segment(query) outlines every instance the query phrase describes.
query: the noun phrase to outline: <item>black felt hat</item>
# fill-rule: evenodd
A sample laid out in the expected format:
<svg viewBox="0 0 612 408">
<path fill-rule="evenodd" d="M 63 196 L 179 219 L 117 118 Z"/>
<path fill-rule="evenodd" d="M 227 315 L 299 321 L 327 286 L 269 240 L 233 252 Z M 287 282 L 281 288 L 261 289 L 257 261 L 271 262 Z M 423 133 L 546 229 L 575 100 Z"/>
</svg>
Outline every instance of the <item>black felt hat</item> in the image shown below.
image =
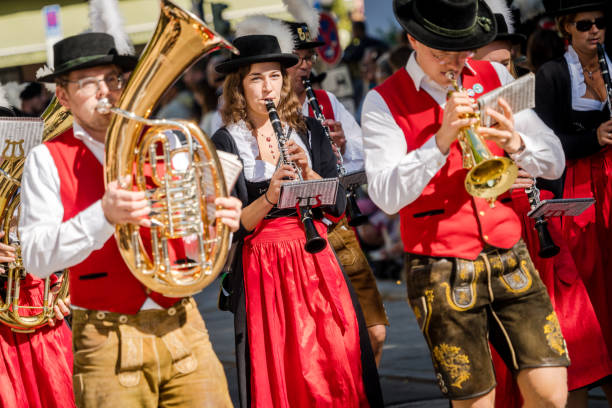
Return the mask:
<svg viewBox="0 0 612 408">
<path fill-rule="evenodd" d="M 245 35 L 235 39 L 232 44 L 240 51 L 239 55 L 232 54 L 230 58 L 222 62 L 214 68 L 217 72 L 226 74 L 234 72 L 243 66 L 247 66 L 259 62 L 279 62 L 283 67 L 287 68 L 296 65 L 300 58 L 293 54 L 286 53 L 282 53 L 277 38 L 271 35 Z"/>
<path fill-rule="evenodd" d="M 14 111 L 9 107 L 1 106 L 0 107 L 0 117 L 14 117 L 15 115 Z"/>
<path fill-rule="evenodd" d="M 41 82 L 52 82 L 60 76 L 75 70 L 104 65 L 114 64 L 126 71 L 131 71 L 135 67 L 138 60 L 136 57 L 128 55 L 119 55 L 116 50 L 115 42 L 112 36 L 105 33 L 94 32 L 92 33 L 85 33 L 65 38 L 53 45 L 54 63 L 55 68 L 53 73 L 36 79 Z"/>
<path fill-rule="evenodd" d="M 311 36 L 310 30 L 308 26 L 305 22 L 295 22 L 283 21 L 289 28 L 293 36 L 294 44 L 294 49 L 299 50 L 310 49 L 319 47 L 325 45 L 325 42 L 319 41 L 315 38 L 314 40 Z"/>
<path fill-rule="evenodd" d="M 396 18 L 405 30 L 418 41 L 431 48 L 448 51 L 459 51 L 472 50 L 484 46 L 495 39 L 497 32 L 497 24 L 493 13 L 483 0 L 393 0 L 393 7 Z"/>
<path fill-rule="evenodd" d="M 502 14 L 495 13 L 495 17 L 497 25 L 497 35 L 494 40 L 505 41 L 509 41 L 513 44 L 520 44 L 526 41 L 527 39 L 525 35 L 518 33 L 510 33 L 508 26 L 504 17 Z"/>
<path fill-rule="evenodd" d="M 577 13 L 585 11 L 598 10 L 604 10 L 606 6 L 606 1 L 588 0 L 544 0 L 544 6 L 547 14 L 554 16 L 558 16 Z"/>
</svg>

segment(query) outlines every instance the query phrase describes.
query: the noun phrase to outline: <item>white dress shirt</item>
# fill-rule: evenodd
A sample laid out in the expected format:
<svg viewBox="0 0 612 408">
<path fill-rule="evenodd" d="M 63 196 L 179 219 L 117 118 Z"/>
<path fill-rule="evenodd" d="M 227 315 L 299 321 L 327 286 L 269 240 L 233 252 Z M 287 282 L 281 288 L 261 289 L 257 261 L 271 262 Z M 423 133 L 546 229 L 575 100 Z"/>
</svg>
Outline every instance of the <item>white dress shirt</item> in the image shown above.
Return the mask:
<svg viewBox="0 0 612 408">
<path fill-rule="evenodd" d="M 54 272 L 62 270 L 78 264 L 84 260 L 94 251 L 102 248 L 108 239 L 113 239 L 114 226 L 108 222 L 103 212 L 100 199 L 75 216 L 63 222 L 64 211 L 60 193 L 60 181 L 58 172 L 48 148 L 43 144 L 34 148 L 27 157 L 24 167 L 21 188 L 21 212 L 19 220 L 19 229 L 24 267 L 29 272 L 41 278 L 45 278 Z M 75 120 L 73 126 L 74 136 L 82 141 L 100 163 L 104 163 L 104 144 L 90 137 Z M 140 309 L 161 308 L 153 299 L 148 298 Z"/>
<path fill-rule="evenodd" d="M 363 153 L 363 146 L 362 131 L 359 125 L 356 121 L 353 116 L 332 93 L 325 91 L 329 97 L 334 115 L 336 121 L 341 123 L 346 139 L 346 147 L 343 155 L 344 167 L 349 172 L 363 170 L 364 166 Z M 309 117 L 308 101 L 306 100 L 303 105 L 302 114 Z"/>
<path fill-rule="evenodd" d="M 419 148 L 408 152 L 404 133 L 396 123 L 385 101 L 374 88 L 366 95 L 362 112 L 362 123 L 365 166 L 368 179 L 368 194 L 375 204 L 388 214 L 394 214 L 417 199 L 430 181 L 445 164 L 448 156 L 441 153 L 436 143 L 434 135 Z M 546 126 L 532 109 L 514 114 L 515 128 L 525 143 L 525 151 L 511 156 L 519 166 L 535 177 L 557 179 L 562 175 L 565 165 L 564 155 L 560 142 L 551 129 Z M 418 91 L 422 87 L 443 109 L 446 101 L 447 92 L 453 89 L 440 86 L 426 75 L 417 62 L 413 52 L 405 68 L 413 81 Z M 503 85 L 514 80 L 502 64 L 492 63 Z M 466 62 L 466 69 L 471 69 Z"/>
</svg>

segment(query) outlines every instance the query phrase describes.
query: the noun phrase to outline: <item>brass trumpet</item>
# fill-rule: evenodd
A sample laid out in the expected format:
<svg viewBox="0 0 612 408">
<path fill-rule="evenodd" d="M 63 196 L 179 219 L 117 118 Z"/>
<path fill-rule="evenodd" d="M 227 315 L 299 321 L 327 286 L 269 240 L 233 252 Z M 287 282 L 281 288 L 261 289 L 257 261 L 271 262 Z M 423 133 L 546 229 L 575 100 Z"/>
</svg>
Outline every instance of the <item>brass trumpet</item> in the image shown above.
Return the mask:
<svg viewBox="0 0 612 408">
<path fill-rule="evenodd" d="M 478 122 L 462 129 L 458 139 L 463 153 L 463 168 L 470 169 L 465 179 L 465 188 L 470 195 L 486 199 L 492 208 L 497 197 L 507 191 L 513 184 L 518 174 L 518 168 L 514 162 L 508 158 L 504 157 L 498 157 L 492 154 L 485 142 L 478 132 Z M 457 92 L 461 92 L 465 90 L 458 86 L 456 78 L 452 72 L 448 72 L 447 77 L 451 82 L 454 88 Z M 473 115 L 476 119 L 480 118 L 479 113 L 477 112 Z"/>
<path fill-rule="evenodd" d="M 106 100 L 99 100 L 98 111 L 114 113 L 106 135 L 105 182 L 128 180 L 122 187 L 130 190 L 134 183 L 139 192 L 144 190 L 152 206 L 150 252 L 144 244 L 138 226 L 130 224 L 117 224 L 115 235 L 120 253 L 134 276 L 148 288 L 167 296 L 181 297 L 196 293 L 213 281 L 221 271 L 226 259 L 229 246 L 229 228 L 215 217 L 214 198 L 228 195 L 220 162 L 213 144 L 195 123 L 175 120 L 147 120 L 160 97 L 182 73 L 190 65 L 208 52 L 221 48 L 237 51 L 230 43 L 209 28 L 195 16 L 167 0 L 162 0 L 160 16 L 155 30 L 127 84 L 116 107 L 112 107 Z M 186 252 L 184 258 L 174 259 L 171 252 L 173 240 L 180 240 Z"/>
<path fill-rule="evenodd" d="M 54 307 L 59 299 L 65 299 L 68 295 L 68 282 L 67 271 L 63 271 L 57 292 L 51 294 L 51 277 L 45 278 L 43 301 L 42 305 L 30 306 L 21 305 L 19 301 L 20 295 L 21 281 L 26 277 L 27 271 L 23 268 L 18 238 L 18 234 L 15 236 L 20 198 L 19 190 L 25 157 L 20 157 L 15 159 L 5 160 L 0 167 L 0 211 L 1 229 L 4 233 L 3 243 L 16 246 L 16 260 L 5 267 L 6 281 L 6 292 L 4 298 L 0 297 L 0 322 L 10 327 L 13 331 L 29 333 L 45 325 L 54 314 Z M 72 115 L 54 97 L 50 104 L 42 115 L 44 126 L 42 141 L 48 141 L 59 135 L 72 126 Z M 9 237 L 13 235 L 13 240 Z"/>
</svg>

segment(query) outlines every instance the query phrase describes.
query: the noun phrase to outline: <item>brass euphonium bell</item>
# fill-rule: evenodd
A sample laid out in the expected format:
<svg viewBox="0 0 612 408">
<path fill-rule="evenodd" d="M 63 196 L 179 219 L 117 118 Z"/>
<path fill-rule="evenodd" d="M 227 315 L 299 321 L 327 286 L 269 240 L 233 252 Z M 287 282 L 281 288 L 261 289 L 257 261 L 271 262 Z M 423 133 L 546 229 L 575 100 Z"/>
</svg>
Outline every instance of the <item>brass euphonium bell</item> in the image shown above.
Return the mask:
<svg viewBox="0 0 612 408">
<path fill-rule="evenodd" d="M 470 195 L 486 199 L 492 207 L 497 197 L 507 191 L 513 184 L 518 174 L 518 168 L 514 162 L 508 158 L 494 156 L 490 151 L 485 142 L 478 132 L 478 122 L 462 129 L 459 137 L 459 141 L 463 154 L 463 165 L 465 169 L 470 169 L 465 179 L 465 188 Z M 453 73 L 448 71 L 447 77 L 451 82 L 457 92 L 464 91 L 458 85 Z M 475 113 L 474 117 L 479 120 L 479 113 Z"/>
<path fill-rule="evenodd" d="M 20 296 L 21 282 L 26 276 L 27 271 L 23 268 L 18 237 L 17 225 L 19 213 L 20 195 L 20 182 L 26 157 L 20 157 L 9 159 L 5 158 L 0 167 L 0 215 L 1 229 L 4 233 L 3 244 L 16 246 L 16 261 L 4 266 L 6 279 L 6 290 L 4 297 L 0 296 L 0 322 L 10 327 L 15 332 L 31 332 L 47 324 L 54 314 L 54 307 L 60 299 L 65 299 L 68 295 L 68 282 L 67 271 L 63 271 L 59 283 L 59 288 L 52 293 L 51 282 L 51 277 L 44 279 L 44 291 L 42 304 L 25 306 L 20 303 Z M 72 115 L 61 104 L 55 97 L 42 115 L 44 126 L 42 142 L 48 141 L 59 135 L 72 126 Z"/>
<path fill-rule="evenodd" d="M 209 52 L 222 48 L 237 52 L 231 44 L 209 28 L 195 16 L 166 0 L 162 0 L 160 16 L 156 28 L 124 90 L 116 108 L 101 99 L 98 109 L 102 112 L 111 110 L 114 114 L 107 132 L 105 164 L 105 183 L 118 180 L 123 188 L 144 191 L 151 202 L 151 241 L 149 246 L 144 245 L 138 226 L 130 224 L 117 224 L 115 235 L 120 253 L 134 276 L 148 288 L 168 296 L 179 297 L 191 295 L 198 292 L 214 280 L 221 271 L 227 255 L 230 235 L 228 227 L 215 217 L 214 198 L 228 195 L 220 162 L 213 144 L 195 123 L 175 120 L 148 120 L 159 98 L 192 63 Z M 174 260 L 171 252 L 173 240 L 180 240 L 185 253 L 183 258 Z"/>
</svg>

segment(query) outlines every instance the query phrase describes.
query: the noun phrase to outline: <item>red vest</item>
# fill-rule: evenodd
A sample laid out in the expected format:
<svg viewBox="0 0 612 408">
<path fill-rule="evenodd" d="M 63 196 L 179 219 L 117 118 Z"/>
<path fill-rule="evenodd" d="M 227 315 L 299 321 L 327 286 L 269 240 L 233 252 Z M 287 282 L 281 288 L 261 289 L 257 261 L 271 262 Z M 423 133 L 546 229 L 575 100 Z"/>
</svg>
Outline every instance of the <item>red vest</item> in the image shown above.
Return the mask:
<svg viewBox="0 0 612 408">
<path fill-rule="evenodd" d="M 335 120 L 335 116 L 329 95 L 326 91 L 322 90 L 315 89 L 314 92 L 317 100 L 319 104 L 323 115 L 326 119 L 330 119 Z M 314 114 L 309 104 L 308 107 L 309 117 L 314 117 Z"/>
<path fill-rule="evenodd" d="M 102 310 L 125 314 L 134 314 L 138 312 L 148 296 L 163 307 L 171 307 L 178 299 L 165 297 L 155 292 L 151 292 L 132 275 L 123 260 L 114 237 L 109 238 L 101 249 L 94 251 L 82 262 L 69 269 L 71 303 L 85 309 Z M 74 137 L 72 128 L 61 135 L 45 144 L 50 152 L 58 172 L 60 183 L 60 194 L 64 211 L 63 221 L 70 219 L 93 204 L 102 197 L 105 191 L 102 165 L 80 139 Z"/>
<path fill-rule="evenodd" d="M 456 140 L 451 146 L 449 155 L 444 166 L 430 181 L 417 200 L 400 210 L 401 230 L 405 252 L 442 257 L 457 257 L 467 259 L 475 259 L 486 244 L 505 249 L 512 247 L 521 237 L 521 224 L 510 203 L 506 204 L 509 198 L 507 193 L 500 197 L 492 209 L 484 199 L 472 197 L 465 191 L 464 180 L 468 170 L 462 168 L 462 152 Z M 423 89 L 417 91 L 411 78 L 405 69 L 400 69 L 376 89 L 385 101 L 398 125 L 404 132 L 409 152 L 420 147 L 436 133 L 441 126 L 443 111 L 436 101 Z M 476 97 L 500 86 L 498 75 L 490 62 L 469 60 L 469 65 L 475 70 L 463 69 L 462 80 L 464 88 L 478 90 Z M 504 152 L 494 142 L 487 142 L 492 154 L 503 156 Z"/>
</svg>

